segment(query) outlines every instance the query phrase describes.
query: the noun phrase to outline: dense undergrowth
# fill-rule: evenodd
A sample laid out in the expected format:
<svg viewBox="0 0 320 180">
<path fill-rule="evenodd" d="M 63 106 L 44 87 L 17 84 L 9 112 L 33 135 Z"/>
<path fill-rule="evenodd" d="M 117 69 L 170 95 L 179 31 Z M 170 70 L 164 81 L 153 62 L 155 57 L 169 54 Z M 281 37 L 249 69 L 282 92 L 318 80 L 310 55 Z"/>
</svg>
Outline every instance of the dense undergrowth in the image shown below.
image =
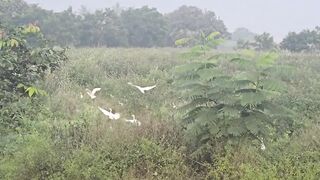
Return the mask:
<svg viewBox="0 0 320 180">
<path fill-rule="evenodd" d="M 14 112 L 16 128 L 14 132 L 1 133 L 0 147 L 0 179 L 320 179 L 320 127 L 318 118 L 320 114 L 320 87 L 318 70 L 320 69 L 320 57 L 315 55 L 294 54 L 290 55 L 281 55 L 276 63 L 299 68 L 288 76 L 280 77 L 287 84 L 285 93 L 275 99 L 274 103 L 281 104 L 295 112 L 294 119 L 298 126 L 292 134 L 269 140 L 265 142 L 266 150 L 261 150 L 259 140 L 253 140 L 251 144 L 244 140 L 234 146 L 217 143 L 213 145 L 207 143 L 207 149 L 201 153 L 207 157 L 192 156 L 181 123 L 184 113 L 174 108 L 174 105 L 179 107 L 187 103 L 182 97 L 181 92 L 174 88 L 174 70 L 176 66 L 184 64 L 191 61 L 180 56 L 183 50 L 171 49 L 73 49 L 68 52 L 69 61 L 64 64 L 61 69 L 52 73 L 47 73 L 44 80 L 38 83 L 39 87 L 47 92 L 48 96 L 22 97 L 5 107 L 6 111 Z M 123 117 L 128 118 L 133 114 L 143 123 L 139 128 L 121 121 L 109 121 L 96 107 L 111 107 Z M 138 91 L 127 84 L 128 81 L 143 85 L 157 84 L 157 88 L 143 95 Z M 92 89 L 96 87 L 102 88 L 93 102 L 85 93 L 86 88 Z M 233 52 L 216 58 L 228 58 L 234 56 Z M 7 118 L 1 108 L 1 119 Z M 227 67 L 226 61 L 220 65 Z M 205 56 L 212 57 L 211 52 Z M 1 125 L 1 132 L 5 131 Z M 84 98 L 80 97 L 82 92 Z"/>
</svg>

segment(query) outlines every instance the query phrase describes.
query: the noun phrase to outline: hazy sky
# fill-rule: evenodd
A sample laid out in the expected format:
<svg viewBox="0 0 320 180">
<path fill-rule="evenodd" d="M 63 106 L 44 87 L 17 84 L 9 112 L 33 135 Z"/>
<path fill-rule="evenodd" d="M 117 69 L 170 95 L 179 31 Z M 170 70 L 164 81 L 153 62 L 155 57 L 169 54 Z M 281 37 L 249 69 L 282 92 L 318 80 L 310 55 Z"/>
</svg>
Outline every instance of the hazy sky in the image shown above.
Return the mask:
<svg viewBox="0 0 320 180">
<path fill-rule="evenodd" d="M 278 41 L 290 31 L 299 31 L 306 28 L 313 28 L 316 26 L 320 26 L 320 0 L 25 0 L 28 2 L 36 3 L 47 9 L 51 9 L 57 11 L 65 10 L 69 6 L 73 6 L 76 11 L 82 4 L 91 10 L 114 6 L 118 1 L 122 7 L 140 7 L 144 5 L 147 5 L 151 7 L 156 7 L 159 11 L 164 13 L 172 11 L 182 5 L 192 5 L 200 8 L 214 11 L 225 23 L 229 30 L 232 31 L 239 27 L 245 27 L 256 33 L 268 32 L 275 36 L 276 40 Z"/>
</svg>

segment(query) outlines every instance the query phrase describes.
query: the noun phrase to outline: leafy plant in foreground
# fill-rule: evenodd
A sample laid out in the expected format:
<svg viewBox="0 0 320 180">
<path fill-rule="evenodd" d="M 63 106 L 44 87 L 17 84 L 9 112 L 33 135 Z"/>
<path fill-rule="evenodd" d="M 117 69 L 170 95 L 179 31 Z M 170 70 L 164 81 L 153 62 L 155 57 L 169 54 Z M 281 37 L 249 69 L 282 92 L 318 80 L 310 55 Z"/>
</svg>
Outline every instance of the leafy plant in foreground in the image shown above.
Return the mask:
<svg viewBox="0 0 320 180">
<path fill-rule="evenodd" d="M 230 67 L 226 69 L 212 62 L 200 62 L 187 64 L 177 68 L 177 79 L 176 83 L 182 91 L 188 102 L 182 109 L 187 112 L 183 121 L 186 131 L 186 136 L 194 149 L 195 150 L 213 142 L 233 142 L 237 140 L 245 138 L 258 139 L 266 139 L 281 134 L 286 134 L 291 133 L 293 123 L 291 111 L 280 105 L 274 103 L 274 99 L 282 93 L 285 89 L 283 82 L 275 76 L 273 72 L 278 69 L 275 63 L 278 57 L 276 53 L 266 53 L 266 54 L 247 56 L 240 55 L 230 61 Z"/>
<path fill-rule="evenodd" d="M 176 46 L 186 46 L 191 44 L 195 44 L 188 53 L 184 54 L 190 57 L 198 57 L 204 55 L 209 51 L 212 49 L 217 48 L 217 46 L 223 42 L 223 40 L 220 36 L 222 35 L 218 32 L 213 32 L 208 35 L 204 34 L 206 33 L 201 32 L 198 37 L 188 37 L 176 40 L 175 43 Z"/>
<path fill-rule="evenodd" d="M 15 97 L 25 93 L 26 89 L 29 94 L 29 96 L 39 91 L 33 85 L 44 76 L 47 71 L 52 71 L 58 68 L 61 62 L 67 60 L 64 50 L 60 50 L 56 48 L 48 46 L 48 42 L 40 32 L 39 27 L 32 25 L 27 26 L 20 27 L 13 29 L 8 29 L 4 27 L 0 27 L 0 82 L 0 108 L 4 106 L 7 103 L 13 101 Z M 18 87 L 19 84 L 24 84 L 25 89 L 21 93 L 21 86 Z"/>
<path fill-rule="evenodd" d="M 32 25 L 26 25 L 28 26 L 19 27 L 14 29 L 10 29 L 0 26 L 0 108 L 0 129 L 2 130 L 0 134 L 4 137 L 13 132 L 21 132 L 21 129 L 28 127 L 24 116 L 31 112 L 30 109 L 36 107 L 37 103 L 36 99 L 29 100 L 21 97 L 26 96 L 32 97 L 38 95 L 46 95 L 46 92 L 38 88 L 37 85 L 47 73 L 58 68 L 62 62 L 68 60 L 65 54 L 65 50 L 61 50 L 54 47 L 49 46 L 47 41 L 40 32 L 39 27 Z M 38 114 L 40 109 L 35 109 L 38 111 L 34 114 Z"/>
</svg>

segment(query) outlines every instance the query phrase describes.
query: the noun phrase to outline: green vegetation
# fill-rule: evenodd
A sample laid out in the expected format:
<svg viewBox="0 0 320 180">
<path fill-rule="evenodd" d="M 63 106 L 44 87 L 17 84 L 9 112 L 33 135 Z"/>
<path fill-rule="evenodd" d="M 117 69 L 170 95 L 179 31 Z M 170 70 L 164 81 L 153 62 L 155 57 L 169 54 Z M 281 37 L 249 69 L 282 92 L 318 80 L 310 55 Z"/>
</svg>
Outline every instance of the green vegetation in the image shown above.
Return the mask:
<svg viewBox="0 0 320 180">
<path fill-rule="evenodd" d="M 299 33 L 292 32 L 288 34 L 286 38 L 281 42 L 281 48 L 293 52 L 319 52 L 320 48 L 320 27 L 316 27 L 314 30 L 310 30 L 306 29 Z"/>
<path fill-rule="evenodd" d="M 13 29 L 7 29 L 3 27 L 0 30 L 2 36 L 0 39 L 0 101 L 1 117 L 0 126 L 1 132 L 0 134 L 5 136 L 13 132 L 19 132 L 24 125 L 23 120 L 21 117 L 24 113 L 23 109 L 28 107 L 19 107 L 19 102 L 23 96 L 27 95 L 30 97 L 38 95 L 46 95 L 45 91 L 37 87 L 37 86 L 43 79 L 47 73 L 51 73 L 59 67 L 62 62 L 67 60 L 64 50 L 60 50 L 47 45 L 47 42 L 39 31 L 38 27 L 31 25 L 26 26 Z"/>
<path fill-rule="evenodd" d="M 285 53 L 277 50 L 270 34 L 266 33 L 254 37 L 255 43 L 245 42 L 243 50 L 225 52 L 218 50 L 218 46 L 229 36 L 222 22 L 211 12 L 205 12 L 193 7 L 184 6 L 168 15 L 162 15 L 157 10 L 146 7 L 124 10 L 120 8 L 99 10 L 92 14 L 83 10 L 82 14 L 76 15 L 70 9 L 61 13 L 55 13 L 25 4 L 20 0 L 5 0 L 0 6 L 0 16 L 3 23 L 0 28 L 0 179 L 320 179 L 320 129 L 319 122 L 320 110 L 319 55 L 310 53 L 316 51 L 318 29 L 312 32 L 312 51 L 303 54 Z M 164 46 L 169 42 L 181 48 L 78 48 L 64 49 L 54 46 L 55 42 L 46 39 L 41 30 L 50 38 L 63 45 L 90 46 Z M 98 106 L 121 114 L 121 119 L 111 120 L 99 111 Z M 142 93 L 128 82 L 142 86 L 157 85 L 154 89 Z M 94 99 L 87 96 L 86 89 L 101 88 Z M 140 127 L 126 121 L 133 115 L 142 123 Z M 41 28 L 35 22 L 30 24 L 30 19 L 39 20 Z M 15 28 L 14 24 L 29 24 Z M 249 30 L 244 33 L 251 36 Z"/>
<path fill-rule="evenodd" d="M 242 38 L 237 41 L 237 49 L 252 49 L 258 51 L 273 51 L 277 49 L 276 43 L 274 41 L 273 37 L 268 33 L 263 33 L 260 35 L 255 35 L 253 39 L 251 40 L 245 40 L 245 38 Z M 246 34 L 249 35 L 250 38 L 250 34 Z"/>
<path fill-rule="evenodd" d="M 249 56 L 233 58 L 227 67 L 223 67 L 217 63 L 210 61 L 201 63 L 197 62 L 184 65 L 178 68 L 178 83 L 188 102 L 184 107 L 187 111 L 185 119 L 187 135 L 197 152 L 203 145 L 214 144 L 214 142 L 222 144 L 229 140 L 236 140 L 237 144 L 247 138 L 260 139 L 279 138 L 281 134 L 292 133 L 292 113 L 284 107 L 273 101 L 276 97 L 281 96 L 281 92 L 284 88 L 275 71 L 282 70 L 279 66 L 275 67 L 276 54 L 271 53 L 256 55 L 254 53 Z M 224 62 L 224 66 L 229 62 Z M 229 71 L 232 66 L 233 71 Z"/>
<path fill-rule="evenodd" d="M 197 63 L 197 62 L 181 59 L 180 54 L 185 51 L 174 49 L 88 49 L 74 49 L 68 52 L 69 61 L 59 70 L 45 75 L 45 79 L 39 82 L 37 87 L 46 91 L 48 95 L 30 98 L 22 97 L 10 104 L 10 108 L 1 109 L 2 119 L 7 117 L 6 111 L 14 112 L 14 118 L 10 123 L 16 127 L 14 132 L 2 133 L 0 148 L 1 152 L 0 175 L 1 179 L 47 178 L 58 179 L 112 179 L 116 178 L 127 179 L 137 178 L 142 179 L 195 179 L 210 178 L 278 179 L 282 178 L 319 179 L 319 132 L 318 121 L 320 101 L 317 69 L 320 65 L 319 57 L 294 55 L 278 57 L 276 62 L 273 54 L 251 56 L 250 53 L 241 52 L 242 57 L 254 62 L 249 70 L 237 62 L 235 57 L 239 57 L 239 53 L 222 55 L 210 52 L 202 57 L 215 57 L 216 62 L 212 64 L 205 63 L 205 67 L 194 72 L 200 74 L 205 81 L 209 80 L 212 72 L 215 78 L 220 65 L 229 78 L 217 78 L 212 83 L 225 91 L 225 96 L 211 95 L 231 108 L 222 108 L 222 112 L 212 111 L 212 116 L 204 119 L 190 129 L 182 119 L 185 111 L 173 109 L 173 105 L 182 106 L 189 102 L 188 99 L 181 99 L 182 91 L 176 90 L 174 74 L 176 68 L 187 63 Z M 264 119 L 277 114 L 278 110 L 266 115 L 250 123 L 241 124 L 232 119 L 235 115 L 242 121 L 245 117 L 234 112 L 232 108 L 242 108 L 250 115 L 259 110 L 268 102 L 289 108 L 294 111 L 293 121 L 305 127 L 291 129 L 289 118 L 273 122 L 275 126 L 265 125 Z M 250 81 L 241 78 L 249 78 L 250 73 L 259 72 L 259 83 L 272 91 L 286 89 L 286 93 L 276 94 L 276 99 L 268 98 L 274 95 L 261 90 L 261 86 L 249 86 L 257 91 L 250 96 L 257 96 L 257 99 L 246 98 L 244 92 L 239 92 L 239 101 L 232 102 L 237 95 L 234 90 L 243 86 L 229 86 L 231 82 Z M 110 121 L 97 109 L 98 105 L 102 106 L 107 105 L 112 107 L 124 117 L 134 114 L 142 123 L 142 127 L 135 127 L 120 121 L 116 122 Z M 213 133 L 206 136 L 190 136 L 190 133 L 200 127 L 202 132 L 208 132 L 205 123 L 211 121 L 222 124 L 218 128 L 228 128 L 225 134 L 218 135 Z M 280 71 L 272 70 L 268 76 L 261 74 L 266 67 L 273 67 L 274 63 L 285 67 L 289 66 L 300 67 L 300 71 L 289 75 Z M 137 90 L 126 84 L 129 81 L 139 84 L 150 84 L 157 83 L 157 88 L 143 96 Z M 94 103 L 89 97 L 80 98 L 80 93 L 85 93 L 84 88 L 102 87 Z M 260 141 L 252 135 L 260 135 L 266 138 L 265 142 L 266 150 L 260 150 Z M 202 139 L 194 142 L 201 143 L 201 151 L 194 152 L 200 147 L 190 143 L 190 137 Z M 265 83 L 272 77 L 280 80 L 287 85 Z M 205 107 L 214 107 L 210 100 Z M 279 118 L 289 115 L 283 112 Z M 229 118 L 229 124 L 222 123 Z M 1 123 L 1 129 L 8 128 Z M 118 101 L 123 102 L 124 106 L 119 105 Z M 232 142 L 224 144 L 229 138 Z M 194 68 L 204 64 L 200 62 Z M 248 72 L 245 77 L 241 72 Z M 199 91 L 205 94 L 209 91 Z"/>
<path fill-rule="evenodd" d="M 256 36 L 256 34 L 245 28 L 240 28 L 236 29 L 232 34 L 231 37 L 232 40 L 237 42 L 238 41 L 253 41 L 255 36 Z"/>
</svg>

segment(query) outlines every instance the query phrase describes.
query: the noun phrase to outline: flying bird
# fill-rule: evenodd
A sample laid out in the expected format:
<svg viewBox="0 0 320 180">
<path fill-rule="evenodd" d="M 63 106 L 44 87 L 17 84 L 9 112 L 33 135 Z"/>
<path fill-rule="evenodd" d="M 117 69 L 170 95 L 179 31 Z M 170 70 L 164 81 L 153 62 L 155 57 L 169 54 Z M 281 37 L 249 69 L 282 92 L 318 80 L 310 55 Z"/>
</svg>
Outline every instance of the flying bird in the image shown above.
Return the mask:
<svg viewBox="0 0 320 180">
<path fill-rule="evenodd" d="M 113 113 L 111 108 L 109 108 L 109 111 L 106 110 L 100 107 L 98 107 L 101 112 L 105 115 L 108 116 L 109 119 L 114 120 L 118 120 L 120 118 L 120 114 L 118 113 Z"/>
<path fill-rule="evenodd" d="M 127 83 L 132 86 L 137 88 L 141 93 L 145 94 L 145 91 L 148 91 L 153 89 L 157 86 L 155 85 L 153 86 L 143 87 L 136 85 L 135 85 L 130 82 Z"/>
<path fill-rule="evenodd" d="M 90 97 L 91 99 L 95 99 L 96 98 L 95 94 L 99 91 L 102 89 L 101 88 L 95 88 L 91 91 L 88 89 L 86 89 L 87 93 Z"/>
<path fill-rule="evenodd" d="M 141 126 L 141 122 L 135 119 L 135 115 L 132 115 L 132 119 L 130 120 L 126 119 L 125 121 L 129 123 L 131 123 L 138 126 Z"/>
</svg>

